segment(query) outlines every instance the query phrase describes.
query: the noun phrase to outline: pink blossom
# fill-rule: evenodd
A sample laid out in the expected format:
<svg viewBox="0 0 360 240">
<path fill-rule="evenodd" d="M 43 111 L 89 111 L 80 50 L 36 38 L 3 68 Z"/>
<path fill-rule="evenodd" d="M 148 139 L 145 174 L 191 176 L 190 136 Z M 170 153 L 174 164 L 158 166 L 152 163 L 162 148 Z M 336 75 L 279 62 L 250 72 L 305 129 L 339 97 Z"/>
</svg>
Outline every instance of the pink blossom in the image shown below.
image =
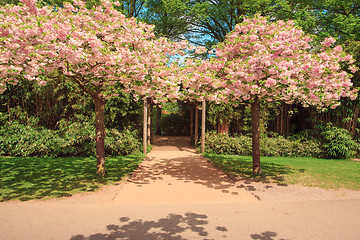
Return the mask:
<svg viewBox="0 0 360 240">
<path fill-rule="evenodd" d="M 327 38 L 322 42 L 321 42 L 323 45 L 327 47 L 336 42 L 336 41 L 333 37 L 329 37 Z"/>
<path fill-rule="evenodd" d="M 272 78 L 268 78 L 265 82 L 265 87 L 269 87 L 267 88 L 274 86 L 276 84 L 276 80 Z"/>
</svg>

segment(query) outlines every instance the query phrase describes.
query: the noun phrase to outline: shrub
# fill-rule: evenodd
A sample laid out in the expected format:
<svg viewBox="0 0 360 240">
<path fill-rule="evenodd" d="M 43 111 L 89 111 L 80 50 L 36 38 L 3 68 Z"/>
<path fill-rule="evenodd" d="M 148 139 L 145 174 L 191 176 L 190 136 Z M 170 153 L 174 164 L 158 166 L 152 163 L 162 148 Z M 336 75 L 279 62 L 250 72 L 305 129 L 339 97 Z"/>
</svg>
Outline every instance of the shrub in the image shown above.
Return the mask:
<svg viewBox="0 0 360 240">
<path fill-rule="evenodd" d="M 59 130 L 53 134 L 57 133 L 62 140 L 61 143 L 61 149 L 59 149 L 59 156 L 95 156 L 96 151 L 95 138 L 95 128 L 93 124 L 87 121 L 81 122 L 69 122 L 65 120 L 58 121 L 58 126 Z"/>
<path fill-rule="evenodd" d="M 12 121 L 0 129 L 0 154 L 5 155 L 24 157 L 33 156 L 42 156 L 53 157 L 57 156 L 57 151 L 60 147 L 60 139 L 55 135 L 54 137 L 53 131 L 45 129 L 36 129 L 30 125 L 23 125 L 15 121 Z"/>
<path fill-rule="evenodd" d="M 322 141 L 322 146 L 325 150 L 327 154 L 327 157 L 331 158 L 335 158 L 344 159 L 352 157 L 356 154 L 356 150 L 359 150 L 359 144 L 353 140 L 349 132 L 345 129 L 334 126 L 329 122 L 321 133 L 322 138 L 323 142 Z"/>
<path fill-rule="evenodd" d="M 321 149 L 319 141 L 313 140 L 296 139 L 292 140 L 289 140 L 281 136 L 277 136 L 271 138 L 264 135 L 260 140 L 260 154 L 263 156 L 303 157 L 321 157 L 325 154 Z M 206 140 L 206 152 L 209 153 L 219 154 L 240 155 L 252 155 L 252 148 L 251 137 L 246 136 L 242 136 L 230 137 L 225 134 L 216 134 L 215 132 L 207 133 Z"/>
<path fill-rule="evenodd" d="M 141 143 L 137 137 L 137 132 L 135 131 L 125 130 L 121 132 L 115 129 L 111 129 L 107 131 L 105 141 L 105 150 L 107 154 L 114 156 L 123 155 L 127 155 L 134 152 L 140 151 L 141 147 Z"/>
<path fill-rule="evenodd" d="M 20 157 L 36 156 L 47 157 L 74 156 L 95 156 L 96 151 L 95 142 L 95 127 L 90 123 L 86 121 L 82 122 L 72 122 L 60 121 L 58 125 L 59 130 L 51 130 L 43 128 L 36 128 L 30 125 L 23 125 L 15 121 L 5 123 L 0 129 L 0 155 L 4 155 Z M 105 148 L 106 154 L 115 156 L 122 155 L 126 155 L 140 150 L 141 145 L 137 137 L 136 132 L 127 131 L 119 132 L 114 129 L 108 129 L 105 141 Z"/>
</svg>

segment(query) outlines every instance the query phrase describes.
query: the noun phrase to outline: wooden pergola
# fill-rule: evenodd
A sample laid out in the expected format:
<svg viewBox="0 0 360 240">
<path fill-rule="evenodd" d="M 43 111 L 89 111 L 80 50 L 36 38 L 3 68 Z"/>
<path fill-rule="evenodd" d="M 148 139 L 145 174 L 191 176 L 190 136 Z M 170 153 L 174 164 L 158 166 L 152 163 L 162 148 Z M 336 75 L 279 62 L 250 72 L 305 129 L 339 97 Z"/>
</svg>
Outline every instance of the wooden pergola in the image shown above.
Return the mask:
<svg viewBox="0 0 360 240">
<path fill-rule="evenodd" d="M 152 132 L 151 130 L 152 126 L 151 111 L 152 113 L 153 104 L 152 100 L 149 98 L 145 98 L 144 100 L 143 113 L 143 153 L 146 154 L 147 152 L 147 146 L 150 145 L 150 140 L 152 137 Z M 190 135 L 192 136 L 194 132 L 195 137 L 195 146 L 197 145 L 199 136 L 199 128 L 198 117 L 199 113 L 198 104 L 197 102 L 194 104 L 195 108 L 195 123 L 194 122 L 194 111 L 192 106 L 191 112 L 190 131 Z M 205 144 L 206 110 L 206 100 L 202 100 L 202 110 L 201 133 L 201 152 L 202 154 L 205 150 Z M 194 125 L 195 125 L 195 129 L 194 130 Z"/>
</svg>

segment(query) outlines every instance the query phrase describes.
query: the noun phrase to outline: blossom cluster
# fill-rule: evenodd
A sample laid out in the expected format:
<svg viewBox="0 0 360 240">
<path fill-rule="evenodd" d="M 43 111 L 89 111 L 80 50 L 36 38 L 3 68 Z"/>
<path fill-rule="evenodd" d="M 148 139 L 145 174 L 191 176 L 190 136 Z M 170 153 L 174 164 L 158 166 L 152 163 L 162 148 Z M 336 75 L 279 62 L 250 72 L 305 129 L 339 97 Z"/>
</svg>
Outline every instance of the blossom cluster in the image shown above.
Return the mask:
<svg viewBox="0 0 360 240">
<path fill-rule="evenodd" d="M 103 0 L 100 5 L 90 9 L 86 8 L 84 2 L 75 0 L 73 5 L 65 2 L 64 7 L 53 11 L 47 8 L 36 8 L 36 0 L 22 0 L 23 5 L 15 6 L 5 6 L 0 8 L 0 92 L 5 90 L 6 83 L 16 84 L 16 77 L 21 75 L 28 79 L 38 80 L 39 84 L 46 84 L 44 79 L 37 76 L 44 75 L 55 77 L 60 74 L 77 83 L 85 91 L 91 93 L 100 93 L 105 96 L 111 94 L 111 90 L 115 83 L 120 82 L 126 91 L 131 91 L 140 96 L 152 97 L 164 101 L 168 98 L 178 98 L 180 85 L 175 75 L 177 69 L 176 64 L 171 64 L 171 55 L 184 55 L 185 51 L 199 51 L 203 50 L 191 46 L 185 41 L 174 43 L 165 38 L 155 38 L 152 26 L 138 21 L 134 18 L 128 18 L 113 8 L 113 3 L 108 0 Z"/>
<path fill-rule="evenodd" d="M 340 97 L 356 98 L 357 94 L 356 89 L 352 89 L 351 76 L 357 69 L 351 55 L 346 54 L 340 46 L 334 46 L 335 39 L 329 37 L 323 41 L 320 51 L 317 51 L 310 46 L 311 38 L 305 35 L 301 29 L 297 27 L 294 21 L 281 21 L 269 23 L 265 17 L 257 16 L 251 19 L 245 19 L 243 23 L 236 25 L 234 31 L 227 35 L 227 39 L 216 48 L 216 58 L 208 69 L 211 68 L 215 72 L 214 77 L 220 79 L 223 94 L 229 99 L 240 101 L 251 99 L 255 96 L 268 101 L 282 101 L 290 104 L 296 101 L 300 102 L 305 106 L 314 105 L 320 108 L 335 107 L 339 104 Z M 349 71 L 342 70 L 343 65 L 348 67 Z M 209 74 L 201 70 L 204 76 Z M 219 71 L 219 65 L 223 67 Z"/>
</svg>

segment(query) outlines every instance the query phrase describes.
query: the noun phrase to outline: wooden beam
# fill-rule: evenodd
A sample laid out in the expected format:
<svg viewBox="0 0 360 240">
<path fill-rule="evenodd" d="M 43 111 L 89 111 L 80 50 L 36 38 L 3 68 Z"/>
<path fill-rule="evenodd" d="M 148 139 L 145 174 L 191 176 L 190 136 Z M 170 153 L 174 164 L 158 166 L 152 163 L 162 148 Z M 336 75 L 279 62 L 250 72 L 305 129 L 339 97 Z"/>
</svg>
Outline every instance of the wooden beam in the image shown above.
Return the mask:
<svg viewBox="0 0 360 240">
<path fill-rule="evenodd" d="M 146 156 L 147 150 L 147 117 L 148 119 L 147 114 L 147 100 L 148 99 L 144 98 L 143 115 L 143 152 Z"/>
<path fill-rule="evenodd" d="M 205 149 L 205 129 L 206 125 L 205 127 L 206 115 L 206 100 L 204 99 L 202 103 L 202 125 L 201 142 L 201 153 L 204 153 Z"/>
</svg>

